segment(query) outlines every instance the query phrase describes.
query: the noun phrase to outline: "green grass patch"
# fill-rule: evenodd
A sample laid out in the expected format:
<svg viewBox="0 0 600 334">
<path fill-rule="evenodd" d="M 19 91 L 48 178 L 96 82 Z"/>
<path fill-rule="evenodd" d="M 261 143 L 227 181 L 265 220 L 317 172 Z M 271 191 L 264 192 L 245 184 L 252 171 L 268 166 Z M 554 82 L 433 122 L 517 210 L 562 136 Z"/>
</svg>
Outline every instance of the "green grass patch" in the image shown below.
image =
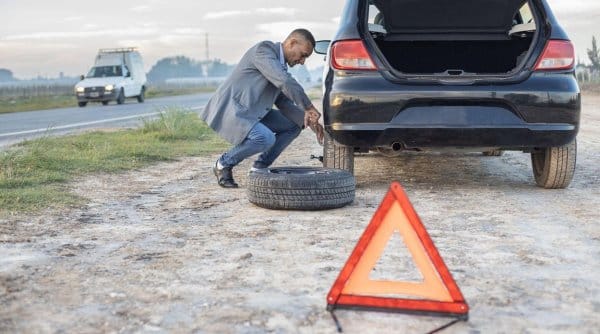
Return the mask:
<svg viewBox="0 0 600 334">
<path fill-rule="evenodd" d="M 39 110 L 52 109 L 77 106 L 77 99 L 73 96 L 68 96 L 59 95 L 55 96 L 24 97 L 4 97 L 0 98 L 0 113 L 6 113 Z"/>
<path fill-rule="evenodd" d="M 318 100 L 322 99 L 322 91 L 321 87 L 312 87 L 308 89 L 307 88 L 306 93 L 311 100 Z M 320 107 L 316 108 L 319 109 L 320 109 Z"/>
<path fill-rule="evenodd" d="M 217 87 L 200 87 L 178 88 L 164 88 L 160 87 L 160 88 L 150 86 L 146 92 L 146 97 L 149 98 L 172 96 L 186 95 L 202 93 L 212 93 L 216 91 Z"/>
<path fill-rule="evenodd" d="M 38 139 L 26 142 L 4 152 L 0 152 L 0 214 L 19 212 L 29 212 L 51 207 L 64 207 L 84 201 L 66 190 L 66 182 L 72 181 L 76 177 L 93 173 L 114 173 L 147 166 L 156 162 L 169 161 L 181 156 L 197 156 L 221 151 L 227 148 L 228 144 L 217 137 L 195 114 L 179 110 L 168 110 L 158 119 L 145 122 L 141 129 L 112 132 L 92 132 L 80 135 Z"/>
</svg>

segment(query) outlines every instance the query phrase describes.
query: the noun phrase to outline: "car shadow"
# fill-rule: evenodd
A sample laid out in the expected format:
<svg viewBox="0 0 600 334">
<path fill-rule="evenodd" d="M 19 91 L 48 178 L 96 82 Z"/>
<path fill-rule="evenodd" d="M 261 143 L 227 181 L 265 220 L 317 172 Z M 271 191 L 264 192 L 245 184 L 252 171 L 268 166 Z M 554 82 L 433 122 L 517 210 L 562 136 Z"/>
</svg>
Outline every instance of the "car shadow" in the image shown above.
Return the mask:
<svg viewBox="0 0 600 334">
<path fill-rule="evenodd" d="M 397 181 L 404 185 L 415 187 L 426 187 L 463 189 L 468 188 L 480 188 L 533 189 L 537 188 L 531 169 L 529 155 L 519 152 L 508 152 L 502 157 L 487 157 L 479 153 L 448 153 L 426 152 L 404 152 L 397 157 L 386 157 L 376 153 L 360 154 L 355 157 L 355 175 L 358 188 L 389 184 L 393 181 Z"/>
</svg>

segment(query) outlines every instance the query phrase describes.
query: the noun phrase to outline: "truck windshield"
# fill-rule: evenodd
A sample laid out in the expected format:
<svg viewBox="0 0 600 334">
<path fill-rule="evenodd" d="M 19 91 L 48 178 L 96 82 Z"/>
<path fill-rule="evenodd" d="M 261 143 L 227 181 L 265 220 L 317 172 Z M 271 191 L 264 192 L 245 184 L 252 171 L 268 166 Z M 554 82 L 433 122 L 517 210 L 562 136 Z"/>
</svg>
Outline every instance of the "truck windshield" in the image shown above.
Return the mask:
<svg viewBox="0 0 600 334">
<path fill-rule="evenodd" d="M 122 75 L 122 70 L 121 66 L 96 66 L 98 67 L 93 67 L 89 72 L 86 77 L 90 78 L 113 77 L 121 77 Z"/>
</svg>

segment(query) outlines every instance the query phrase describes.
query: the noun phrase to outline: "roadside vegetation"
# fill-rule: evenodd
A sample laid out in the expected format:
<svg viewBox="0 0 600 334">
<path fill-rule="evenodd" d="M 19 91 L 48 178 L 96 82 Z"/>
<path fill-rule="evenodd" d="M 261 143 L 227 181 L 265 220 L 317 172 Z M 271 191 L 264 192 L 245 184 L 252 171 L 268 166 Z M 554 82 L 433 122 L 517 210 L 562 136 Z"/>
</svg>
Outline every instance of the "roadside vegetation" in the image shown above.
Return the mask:
<svg viewBox="0 0 600 334">
<path fill-rule="evenodd" d="M 306 92 L 308 96 L 311 100 L 318 100 L 322 99 L 322 90 L 320 86 L 316 86 L 318 87 L 311 87 L 306 90 Z M 316 107 L 320 110 L 321 109 L 320 106 Z"/>
<path fill-rule="evenodd" d="M 169 96 L 175 96 L 192 94 L 203 93 L 211 93 L 216 91 L 216 86 L 202 86 L 180 87 L 173 87 L 163 86 L 165 87 L 150 86 L 146 93 L 146 98 L 153 98 Z"/>
<path fill-rule="evenodd" d="M 184 156 L 195 156 L 213 153 L 227 148 L 227 144 L 220 139 L 193 113 L 182 110 L 166 110 L 158 119 L 145 121 L 140 129 L 111 132 L 94 132 L 78 135 L 61 137 L 43 138 L 25 142 L 6 151 L 0 153 L 0 216 L 21 212 L 32 212 L 47 208 L 58 208 L 83 204 L 85 200 L 67 192 L 67 183 L 85 174 L 98 173 L 115 173 L 142 167 L 158 162 L 171 160 Z"/>
<path fill-rule="evenodd" d="M 77 102 L 74 96 L 56 95 L 58 96 L 21 97 L 0 97 L 0 113 L 5 113 L 26 111 L 39 110 L 52 109 L 77 106 Z"/>
<path fill-rule="evenodd" d="M 0 113 L 4 113 L 51 109 L 70 107 L 77 107 L 77 101 L 73 92 L 73 86 L 57 86 L 55 87 L 46 87 L 42 90 L 38 87 L 20 87 L 16 89 L 0 88 Z M 217 87 L 211 86 L 191 86 L 183 87 L 166 85 L 164 86 L 150 86 L 145 94 L 148 99 L 169 96 L 174 96 L 201 93 L 210 93 L 215 91 Z"/>
</svg>

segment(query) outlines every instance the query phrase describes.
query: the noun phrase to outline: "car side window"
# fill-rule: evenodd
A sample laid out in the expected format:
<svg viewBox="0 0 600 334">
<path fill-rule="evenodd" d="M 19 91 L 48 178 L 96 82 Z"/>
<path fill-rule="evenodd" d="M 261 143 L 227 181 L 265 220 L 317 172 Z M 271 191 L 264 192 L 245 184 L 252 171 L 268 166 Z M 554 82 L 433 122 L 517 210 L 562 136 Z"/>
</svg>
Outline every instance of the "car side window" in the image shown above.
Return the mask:
<svg viewBox="0 0 600 334">
<path fill-rule="evenodd" d="M 380 22 L 375 23 L 377 18 L 378 22 L 381 18 L 381 14 L 377 7 L 375 5 L 371 4 L 369 7 L 369 14 L 368 23 L 373 24 L 380 24 Z"/>
<path fill-rule="evenodd" d="M 386 34 L 385 25 L 385 19 L 383 15 L 375 5 L 371 4 L 369 7 L 368 25 L 370 33 L 379 34 Z"/>
<path fill-rule="evenodd" d="M 529 23 L 534 21 L 532 13 L 528 3 L 526 3 L 519 11 L 522 21 L 522 23 Z"/>
<path fill-rule="evenodd" d="M 532 33 L 536 31 L 536 24 L 530 7 L 528 3 L 524 4 L 514 17 L 512 29 L 508 32 L 509 36 L 519 36 L 526 37 Z"/>
</svg>

